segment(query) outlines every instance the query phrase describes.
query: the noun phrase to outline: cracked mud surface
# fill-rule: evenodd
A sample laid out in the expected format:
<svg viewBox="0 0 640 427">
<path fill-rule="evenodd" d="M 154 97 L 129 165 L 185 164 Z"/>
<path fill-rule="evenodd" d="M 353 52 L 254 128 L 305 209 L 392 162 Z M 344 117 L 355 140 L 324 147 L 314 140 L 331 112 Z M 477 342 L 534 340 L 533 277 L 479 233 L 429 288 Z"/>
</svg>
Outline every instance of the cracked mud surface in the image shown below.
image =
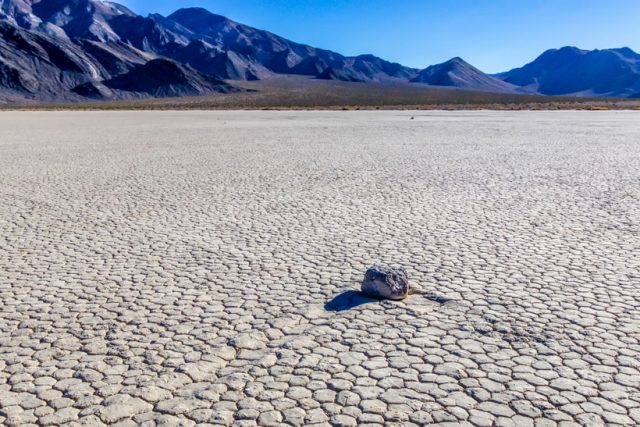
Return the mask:
<svg viewBox="0 0 640 427">
<path fill-rule="evenodd" d="M 261 425 L 446 425 L 507 426 L 640 425 L 640 114 L 628 112 L 471 112 L 153 112 L 45 113 L 1 113 L 0 121 L 0 425 Z M 357 289 L 367 266 L 378 263 L 402 264 L 425 293 L 400 302 L 375 302 L 348 291 Z"/>
</svg>

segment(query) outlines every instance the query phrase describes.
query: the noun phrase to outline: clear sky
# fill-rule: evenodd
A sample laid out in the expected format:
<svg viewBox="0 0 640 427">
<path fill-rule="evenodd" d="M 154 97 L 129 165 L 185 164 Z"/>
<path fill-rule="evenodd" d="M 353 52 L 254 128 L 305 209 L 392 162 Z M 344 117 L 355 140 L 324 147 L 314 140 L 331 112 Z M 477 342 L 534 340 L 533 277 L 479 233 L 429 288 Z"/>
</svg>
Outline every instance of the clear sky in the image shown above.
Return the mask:
<svg viewBox="0 0 640 427">
<path fill-rule="evenodd" d="M 640 52 L 640 0 L 115 0 L 143 15 L 154 12 L 166 15 L 181 7 L 199 6 L 232 19 L 258 28 L 265 29 L 295 41 L 333 50 L 346 55 L 369 53 L 409 66 L 421 68 L 459 56 L 486 72 L 505 71 L 531 61 L 546 49 L 570 45 L 586 49 L 620 47 L 627 46 Z"/>
</svg>

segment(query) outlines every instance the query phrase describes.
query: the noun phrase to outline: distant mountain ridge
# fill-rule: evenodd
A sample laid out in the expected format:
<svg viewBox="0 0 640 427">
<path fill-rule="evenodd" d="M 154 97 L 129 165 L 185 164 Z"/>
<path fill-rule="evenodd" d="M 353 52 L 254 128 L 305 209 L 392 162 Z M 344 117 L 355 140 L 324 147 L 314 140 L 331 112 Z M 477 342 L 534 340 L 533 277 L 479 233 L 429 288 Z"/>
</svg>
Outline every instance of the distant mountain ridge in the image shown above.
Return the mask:
<svg viewBox="0 0 640 427">
<path fill-rule="evenodd" d="M 431 66 L 419 72 L 417 76 L 410 80 L 412 83 L 423 83 L 436 86 L 445 86 L 478 91 L 506 93 L 515 93 L 519 92 L 526 93 L 526 89 L 521 88 L 493 77 L 489 76 L 471 65 L 458 56 L 452 59 L 443 63 Z"/>
<path fill-rule="evenodd" d="M 415 74 L 417 70 L 383 60 L 372 55 L 363 55 L 355 57 L 346 57 L 334 52 L 293 42 L 272 33 L 241 24 L 201 8 L 183 8 L 166 17 L 192 33 L 192 42 L 197 43 L 200 53 L 193 56 L 185 55 L 183 51 L 191 49 L 189 45 L 173 52 L 163 51 L 166 56 L 177 58 L 197 68 L 201 66 L 201 54 L 211 58 L 206 66 L 207 71 L 226 78 L 243 79 L 265 78 L 274 73 L 318 76 L 328 69 L 336 70 L 340 75 L 348 75 L 350 81 L 391 81 L 395 79 L 405 79 Z"/>
<path fill-rule="evenodd" d="M 591 51 L 568 48 L 547 51 L 529 65 L 490 77 L 458 57 L 420 70 L 384 60 L 373 55 L 345 56 L 335 52 L 294 42 L 269 32 L 239 23 L 201 8 L 182 8 L 166 17 L 155 13 L 144 17 L 117 3 L 97 0 L 0 0 L 0 99 L 21 99 L 80 101 L 87 99 L 112 99 L 194 95 L 235 91 L 234 87 L 223 80 L 267 80 L 281 74 L 295 74 L 319 79 L 366 83 L 375 82 L 390 84 L 419 84 L 488 92 L 558 95 L 631 97 L 640 95 L 640 56 L 628 48 Z"/>
<path fill-rule="evenodd" d="M 547 50 L 532 62 L 523 66 L 498 75 L 497 77 L 505 82 L 526 88 L 532 91 L 546 95 L 606 96 L 607 97 L 638 97 L 640 93 L 640 55 L 629 48 L 594 50 L 584 50 L 573 47 L 562 47 L 564 48 Z"/>
</svg>

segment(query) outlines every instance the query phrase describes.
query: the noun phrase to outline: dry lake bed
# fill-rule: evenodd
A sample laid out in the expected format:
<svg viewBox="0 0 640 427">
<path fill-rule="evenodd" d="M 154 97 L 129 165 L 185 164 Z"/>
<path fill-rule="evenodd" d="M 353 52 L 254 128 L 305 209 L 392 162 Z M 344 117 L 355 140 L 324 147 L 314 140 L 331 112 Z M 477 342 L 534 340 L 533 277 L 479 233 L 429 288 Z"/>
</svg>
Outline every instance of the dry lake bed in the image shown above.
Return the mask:
<svg viewBox="0 0 640 427">
<path fill-rule="evenodd" d="M 640 112 L 207 112 L 8 112 L 0 114 L 0 425 L 121 425 L 353 426 L 358 425 L 591 426 L 640 425 Z M 402 302 L 377 302 L 355 294 L 367 266 L 376 263 L 401 264 L 424 291 Z"/>
</svg>

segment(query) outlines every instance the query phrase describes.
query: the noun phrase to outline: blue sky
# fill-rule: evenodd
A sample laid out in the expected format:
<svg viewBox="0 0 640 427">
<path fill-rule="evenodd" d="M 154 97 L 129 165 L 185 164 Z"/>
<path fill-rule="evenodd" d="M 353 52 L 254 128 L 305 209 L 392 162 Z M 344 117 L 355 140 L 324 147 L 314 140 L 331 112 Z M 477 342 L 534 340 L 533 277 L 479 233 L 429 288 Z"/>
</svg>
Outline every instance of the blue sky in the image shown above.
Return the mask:
<svg viewBox="0 0 640 427">
<path fill-rule="evenodd" d="M 143 16 L 153 11 L 166 15 L 181 7 L 200 6 L 240 22 L 270 31 L 293 40 L 350 55 L 369 53 L 410 66 L 421 68 L 459 56 L 486 72 L 504 71 L 529 62 L 548 48 L 572 45 L 587 49 L 628 46 L 640 52 L 640 0 L 118 0 Z"/>
</svg>

